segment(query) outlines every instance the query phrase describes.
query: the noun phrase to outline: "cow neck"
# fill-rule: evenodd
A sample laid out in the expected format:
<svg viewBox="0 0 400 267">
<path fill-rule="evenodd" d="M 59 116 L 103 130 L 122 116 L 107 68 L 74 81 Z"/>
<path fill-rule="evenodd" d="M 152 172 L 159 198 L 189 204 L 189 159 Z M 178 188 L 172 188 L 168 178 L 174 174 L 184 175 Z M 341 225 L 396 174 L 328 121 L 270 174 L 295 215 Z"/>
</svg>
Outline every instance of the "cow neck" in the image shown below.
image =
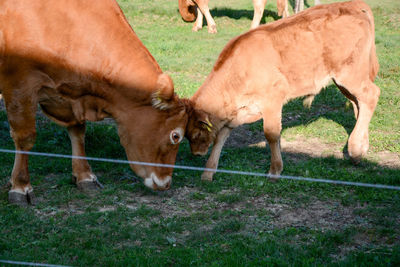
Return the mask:
<svg viewBox="0 0 400 267">
<path fill-rule="evenodd" d="M 126 44 L 122 44 L 118 52 L 117 48 L 114 55 L 110 60 L 112 62 L 109 66 L 105 66 L 106 72 L 102 69 L 99 70 L 101 74 L 106 76 L 106 78 L 109 82 L 118 86 L 123 90 L 123 94 L 127 95 L 142 93 L 148 97 L 159 89 L 157 86 L 157 82 L 158 76 L 162 73 L 161 69 L 150 53 L 133 32 L 131 38 L 135 41 Z"/>
<path fill-rule="evenodd" d="M 156 85 L 158 76 L 162 73 L 161 68 L 145 46 L 140 40 L 129 24 L 116 2 L 110 1 L 96 1 L 87 8 L 76 9 L 80 12 L 69 12 L 62 18 L 64 22 L 47 21 L 53 18 L 40 17 L 42 25 L 47 25 L 46 31 L 38 42 L 38 47 L 42 48 L 40 42 L 48 44 L 47 50 L 41 53 L 51 62 L 60 62 L 69 69 L 80 74 L 87 75 L 95 80 L 109 84 L 103 88 L 113 87 L 113 95 L 116 89 L 126 98 L 147 98 L 158 89 Z M 58 24 L 65 24 L 64 32 L 59 34 Z M 97 14 L 102 14 L 100 18 Z"/>
<path fill-rule="evenodd" d="M 112 33 L 112 36 L 103 36 L 105 39 L 98 43 L 99 54 L 103 55 L 103 59 L 95 66 L 96 71 L 101 75 L 110 83 L 122 89 L 124 94 L 128 96 L 133 93 L 132 97 L 136 97 L 138 93 L 144 93 L 147 97 L 158 90 L 156 83 L 159 75 L 163 72 L 154 58 L 138 37 L 126 20 L 121 11 L 112 25 L 108 24 L 104 32 Z"/>
<path fill-rule="evenodd" d="M 195 109 L 201 110 L 211 115 L 212 115 L 213 121 L 219 124 L 228 124 L 234 117 L 234 104 L 228 91 L 225 90 L 230 86 L 229 80 L 228 82 L 222 73 L 213 71 L 207 78 L 203 84 L 196 92 L 192 97 L 191 100 L 194 104 Z"/>
</svg>

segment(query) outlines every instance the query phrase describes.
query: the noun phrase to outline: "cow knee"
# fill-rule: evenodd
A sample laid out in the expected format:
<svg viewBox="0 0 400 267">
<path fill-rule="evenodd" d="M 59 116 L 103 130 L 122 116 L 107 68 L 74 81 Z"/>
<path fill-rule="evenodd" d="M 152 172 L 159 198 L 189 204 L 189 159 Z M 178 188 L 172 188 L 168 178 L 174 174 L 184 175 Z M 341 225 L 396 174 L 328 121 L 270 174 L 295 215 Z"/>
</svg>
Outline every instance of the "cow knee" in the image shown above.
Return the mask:
<svg viewBox="0 0 400 267">
<path fill-rule="evenodd" d="M 268 142 L 275 142 L 279 141 L 280 137 L 281 128 L 281 124 L 278 122 L 279 123 L 270 124 L 272 123 L 266 124 L 264 122 L 264 134 Z"/>
<path fill-rule="evenodd" d="M 28 151 L 32 149 L 34 145 L 36 138 L 36 132 L 35 130 L 31 131 L 17 131 L 10 129 L 10 134 L 15 143 L 16 147 L 16 149 L 21 150 Z"/>
</svg>

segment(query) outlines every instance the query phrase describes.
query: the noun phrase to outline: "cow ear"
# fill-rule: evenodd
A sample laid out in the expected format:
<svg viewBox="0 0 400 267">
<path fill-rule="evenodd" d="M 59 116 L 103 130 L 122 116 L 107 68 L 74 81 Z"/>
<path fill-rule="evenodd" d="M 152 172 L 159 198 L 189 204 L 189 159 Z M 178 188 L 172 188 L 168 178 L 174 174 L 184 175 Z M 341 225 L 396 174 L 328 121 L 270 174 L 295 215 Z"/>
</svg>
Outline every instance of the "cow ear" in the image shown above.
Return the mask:
<svg viewBox="0 0 400 267">
<path fill-rule="evenodd" d="M 173 106 L 174 92 L 174 87 L 172 79 L 166 74 L 162 73 L 158 78 L 157 83 L 157 91 L 152 94 L 152 103 L 153 107 L 154 107 L 161 110 L 165 110 L 169 109 Z"/>
<path fill-rule="evenodd" d="M 82 123 L 86 120 L 93 121 L 97 121 L 102 120 L 107 117 L 111 117 L 111 115 L 106 111 L 107 107 L 107 102 L 102 99 L 98 97 L 90 96 L 84 96 L 72 101 L 72 106 L 73 112 L 78 121 Z"/>
<path fill-rule="evenodd" d="M 210 120 L 209 115 L 205 112 L 201 111 L 197 111 L 197 119 L 199 123 L 202 128 L 208 130 L 206 131 L 212 132 L 213 125 Z"/>
</svg>

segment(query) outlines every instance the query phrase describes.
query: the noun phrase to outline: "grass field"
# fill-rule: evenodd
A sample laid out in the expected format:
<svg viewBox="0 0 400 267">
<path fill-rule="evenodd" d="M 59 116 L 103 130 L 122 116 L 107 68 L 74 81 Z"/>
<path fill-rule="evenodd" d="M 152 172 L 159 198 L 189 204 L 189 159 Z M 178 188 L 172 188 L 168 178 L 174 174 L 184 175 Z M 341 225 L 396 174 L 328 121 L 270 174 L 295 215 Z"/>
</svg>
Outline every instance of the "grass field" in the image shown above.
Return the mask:
<svg viewBox="0 0 400 267">
<path fill-rule="evenodd" d="M 281 180 L 277 183 L 270 183 L 264 178 L 222 174 L 216 174 L 213 183 L 200 182 L 200 172 L 175 170 L 172 189 L 164 193 L 153 193 L 137 180 L 128 166 L 93 162 L 92 168 L 106 188 L 93 197 L 82 194 L 71 181 L 71 164 L 69 160 L 38 157 L 30 157 L 31 180 L 38 200 L 37 206 L 26 208 L 9 205 L 7 201 L 8 183 L 15 158 L 10 154 L 0 154 L 0 259 L 80 266 L 189 266 L 287 266 L 400 266 L 400 192 L 394 191 Z M 317 96 L 310 110 L 304 109 L 300 98 L 284 106 L 282 139 L 284 174 L 310 177 L 394 185 L 400 184 L 400 2 L 396 0 L 367 0 L 375 14 L 377 52 L 380 64 L 380 70 L 376 83 L 381 89 L 381 96 L 370 126 L 370 150 L 366 159 L 355 167 L 345 156 L 347 138 L 355 123 L 352 109 L 347 101 L 333 85 L 329 86 Z M 252 17 L 252 4 L 250 0 L 210 1 L 210 8 L 218 27 L 217 35 L 208 34 L 206 28 L 196 33 L 191 32 L 192 24 L 183 22 L 179 15 L 176 0 L 118 0 L 133 28 L 165 72 L 173 78 L 177 93 L 182 97 L 190 97 L 206 78 L 223 47 L 230 39 L 249 29 Z M 269 168 L 269 152 L 262 133 L 262 124 L 258 122 L 235 129 L 222 152 L 219 168 L 265 173 Z M 125 159 L 125 153 L 121 146 L 113 123 L 89 123 L 86 142 L 88 156 Z M 67 131 L 39 115 L 37 123 L 38 136 L 34 151 L 71 154 Z M 205 166 L 206 157 L 192 157 L 187 140 L 181 145 L 177 160 L 178 165 Z M 4 108 L 0 108 L 0 148 L 14 149 Z M 277 19 L 275 1 L 268 1 L 262 22 L 267 23 Z"/>
</svg>

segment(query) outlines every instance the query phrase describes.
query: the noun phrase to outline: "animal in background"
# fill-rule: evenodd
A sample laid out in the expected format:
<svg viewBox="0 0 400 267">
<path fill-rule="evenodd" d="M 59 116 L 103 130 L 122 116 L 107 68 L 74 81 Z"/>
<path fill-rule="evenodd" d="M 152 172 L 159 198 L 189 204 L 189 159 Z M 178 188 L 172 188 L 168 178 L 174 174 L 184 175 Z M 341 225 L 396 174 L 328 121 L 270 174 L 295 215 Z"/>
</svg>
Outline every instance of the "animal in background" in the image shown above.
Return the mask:
<svg viewBox="0 0 400 267">
<path fill-rule="evenodd" d="M 121 143 L 125 149 L 128 160 L 168 164 L 174 164 L 179 144 L 184 136 L 184 132 L 188 118 L 185 103 L 174 94 L 174 86 L 170 77 L 163 73 L 156 61 L 131 28 L 116 1 L 112 0 L 81 1 L 77 0 L 37 1 L 5 0 L 0 2 L 0 84 L 0 89 L 4 99 L 10 127 L 16 150 L 31 151 L 36 138 L 35 119 L 36 109 L 39 104 L 45 114 L 57 123 L 67 128 L 71 142 L 73 156 L 85 157 L 84 139 L 86 121 L 98 121 L 108 117 L 113 118 L 116 122 Z M 10 182 L 9 202 L 24 205 L 35 202 L 28 169 L 28 154 L 16 154 Z M 148 166 L 130 165 L 134 172 L 144 179 L 145 185 L 155 190 L 165 190 L 169 188 L 172 180 L 172 169 Z M 72 159 L 73 179 L 79 188 L 85 191 L 95 190 L 100 186 L 87 161 L 83 159 Z"/>
<path fill-rule="evenodd" d="M 192 30 L 194 31 L 198 31 L 202 29 L 203 23 L 203 16 L 205 16 L 209 33 L 217 33 L 216 24 L 210 13 L 208 5 L 209 0 L 179 0 L 179 11 L 184 21 L 190 22 L 195 21 Z M 258 27 L 262 18 L 264 10 L 267 0 L 253 0 L 253 4 L 254 10 L 253 19 L 251 25 L 251 29 Z M 278 15 L 284 18 L 289 16 L 288 5 L 288 0 L 277 0 Z M 295 13 L 301 12 L 304 8 L 304 0 L 295 0 Z M 315 5 L 319 4 L 319 0 L 315 0 Z"/>
<path fill-rule="evenodd" d="M 304 0 L 295 0 L 295 2 L 294 13 L 296 14 L 304 10 Z M 321 5 L 320 0 L 314 0 L 314 5 L 319 5 L 320 3 Z"/>
<path fill-rule="evenodd" d="M 233 39 L 225 46 L 206 80 L 190 100 L 192 107 L 186 133 L 193 154 L 204 155 L 208 152 L 209 146 L 213 143 L 211 154 L 206 164 L 206 168 L 217 169 L 222 148 L 232 129 L 244 124 L 263 119 L 263 129 L 271 151 L 271 160 L 269 174 L 280 175 L 283 169 L 280 147 L 282 108 L 289 100 L 305 96 L 309 99 L 313 97 L 332 80 L 353 105 L 355 117 L 357 121 L 348 141 L 348 152 L 351 159 L 356 163 L 367 153 L 369 145 L 368 127 L 380 94 L 380 88 L 373 83 L 379 67 L 375 50 L 374 18 L 370 8 L 361 0 L 315 6 L 289 18 L 270 23 L 249 31 Z M 202 175 L 203 180 L 212 180 L 214 172 L 206 170 Z"/>
</svg>

